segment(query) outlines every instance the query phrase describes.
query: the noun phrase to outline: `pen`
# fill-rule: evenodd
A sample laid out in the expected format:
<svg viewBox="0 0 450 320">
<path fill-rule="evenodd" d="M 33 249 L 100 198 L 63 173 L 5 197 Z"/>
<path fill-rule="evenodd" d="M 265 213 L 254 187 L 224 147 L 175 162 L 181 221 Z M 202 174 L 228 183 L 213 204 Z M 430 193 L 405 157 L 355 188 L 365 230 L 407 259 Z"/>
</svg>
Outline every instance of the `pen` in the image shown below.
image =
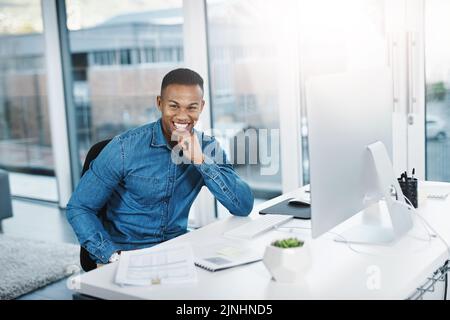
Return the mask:
<svg viewBox="0 0 450 320">
<path fill-rule="evenodd" d="M 411 179 L 414 179 L 415 172 L 415 168 L 412 169 L 412 174 Z"/>
</svg>

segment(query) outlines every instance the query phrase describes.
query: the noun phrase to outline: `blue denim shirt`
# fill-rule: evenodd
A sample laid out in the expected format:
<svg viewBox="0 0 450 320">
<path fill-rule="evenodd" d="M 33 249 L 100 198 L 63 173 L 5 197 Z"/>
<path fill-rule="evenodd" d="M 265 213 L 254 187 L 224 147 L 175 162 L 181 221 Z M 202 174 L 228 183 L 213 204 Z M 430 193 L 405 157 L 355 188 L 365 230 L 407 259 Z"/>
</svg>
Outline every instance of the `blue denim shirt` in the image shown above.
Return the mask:
<svg viewBox="0 0 450 320">
<path fill-rule="evenodd" d="M 173 153 L 164 136 L 160 120 L 128 131 L 112 139 L 90 166 L 81 179 L 67 206 L 67 217 L 77 236 L 80 243 L 97 263 L 106 263 L 113 252 L 120 250 L 132 250 L 151 246 L 186 233 L 190 207 L 203 186 L 206 185 L 218 201 L 224 205 L 232 214 L 242 216 L 248 215 L 253 207 L 254 198 L 250 188 L 236 173 L 227 161 L 224 153 L 215 139 L 195 130 L 205 155 L 205 161 L 200 165 L 173 161 Z M 98 216 L 98 211 L 107 204 L 106 219 L 101 221 Z"/>
</svg>

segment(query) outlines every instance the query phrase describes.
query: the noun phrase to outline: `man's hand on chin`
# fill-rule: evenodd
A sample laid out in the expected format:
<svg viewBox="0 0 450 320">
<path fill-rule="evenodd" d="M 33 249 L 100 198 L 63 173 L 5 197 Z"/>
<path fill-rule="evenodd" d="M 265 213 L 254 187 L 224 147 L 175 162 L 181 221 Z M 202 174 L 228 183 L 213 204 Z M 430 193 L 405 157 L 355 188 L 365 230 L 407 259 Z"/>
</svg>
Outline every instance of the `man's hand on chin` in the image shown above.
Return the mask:
<svg viewBox="0 0 450 320">
<path fill-rule="evenodd" d="M 195 164 L 202 164 L 204 160 L 204 156 L 200 144 L 196 135 L 194 132 L 191 133 L 185 130 L 178 130 L 173 134 L 175 134 L 178 142 L 178 146 L 183 150 L 183 156 Z"/>
</svg>

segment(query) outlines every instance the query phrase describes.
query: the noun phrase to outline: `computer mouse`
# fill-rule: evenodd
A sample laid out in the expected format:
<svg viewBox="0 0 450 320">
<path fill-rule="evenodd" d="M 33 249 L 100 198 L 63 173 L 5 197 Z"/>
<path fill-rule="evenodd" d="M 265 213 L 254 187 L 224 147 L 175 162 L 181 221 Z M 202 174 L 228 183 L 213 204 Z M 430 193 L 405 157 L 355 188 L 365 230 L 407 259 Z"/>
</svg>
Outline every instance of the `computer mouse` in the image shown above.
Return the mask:
<svg viewBox="0 0 450 320">
<path fill-rule="evenodd" d="M 310 205 L 306 200 L 295 198 L 293 198 L 288 201 L 288 204 L 296 206 L 309 207 Z"/>
</svg>

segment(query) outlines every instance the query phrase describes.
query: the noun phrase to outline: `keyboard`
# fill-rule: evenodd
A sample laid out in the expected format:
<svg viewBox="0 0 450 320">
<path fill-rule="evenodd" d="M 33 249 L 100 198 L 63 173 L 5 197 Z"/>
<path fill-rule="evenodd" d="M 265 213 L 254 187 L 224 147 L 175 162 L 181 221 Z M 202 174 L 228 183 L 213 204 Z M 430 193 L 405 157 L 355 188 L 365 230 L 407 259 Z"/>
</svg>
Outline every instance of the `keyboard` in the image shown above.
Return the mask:
<svg viewBox="0 0 450 320">
<path fill-rule="evenodd" d="M 224 236 L 229 237 L 245 239 L 251 239 L 276 227 L 284 223 L 293 218 L 293 216 L 286 215 L 266 214 L 268 215 L 263 215 L 259 218 L 246 223 L 240 226 L 228 231 L 224 233 Z"/>
<path fill-rule="evenodd" d="M 427 198 L 432 199 L 446 200 L 447 196 L 448 198 L 449 193 L 436 193 L 434 194 L 429 194 L 428 193 Z"/>
</svg>

